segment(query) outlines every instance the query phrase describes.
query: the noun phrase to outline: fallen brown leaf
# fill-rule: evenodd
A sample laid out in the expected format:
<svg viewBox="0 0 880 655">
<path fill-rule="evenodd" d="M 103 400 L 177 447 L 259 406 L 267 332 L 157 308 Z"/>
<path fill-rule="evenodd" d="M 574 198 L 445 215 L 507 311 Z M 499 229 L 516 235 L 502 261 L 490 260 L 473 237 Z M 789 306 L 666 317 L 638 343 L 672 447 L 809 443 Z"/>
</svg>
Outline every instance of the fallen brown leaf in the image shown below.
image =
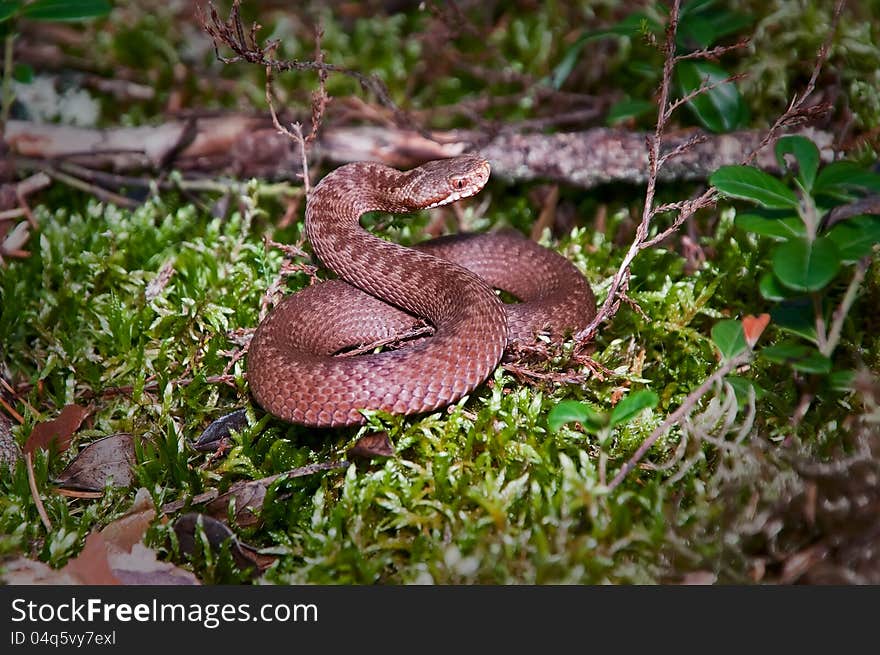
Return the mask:
<svg viewBox="0 0 880 655">
<path fill-rule="evenodd" d="M 135 462 L 135 436 L 128 434 L 120 433 L 89 443 L 68 465 L 54 481 L 61 489 L 75 491 L 102 492 L 109 479 L 113 479 L 113 487 L 129 487 L 134 481 L 132 467 Z"/>
<path fill-rule="evenodd" d="M 108 553 L 107 544 L 99 532 L 92 532 L 86 539 L 85 546 L 78 556 L 72 559 L 61 569 L 54 569 L 43 562 L 20 558 L 7 562 L 2 578 L 4 583 L 14 585 L 114 585 L 121 584 L 111 570 L 107 557 Z"/>
<path fill-rule="evenodd" d="M 88 413 L 87 409 L 74 404 L 70 404 L 64 407 L 57 418 L 35 425 L 25 444 L 24 453 L 32 453 L 36 450 L 41 449 L 48 450 L 54 441 L 58 452 L 64 452 L 69 448 L 73 435 L 79 427 Z"/>
<path fill-rule="evenodd" d="M 291 478 L 302 477 L 329 470 L 346 468 L 349 464 L 345 461 L 334 460 L 311 464 L 253 481 L 244 481 L 233 484 L 225 493 L 220 494 L 217 490 L 213 489 L 191 498 L 172 501 L 163 505 L 161 510 L 165 514 L 171 514 L 179 511 L 188 505 L 205 505 L 205 513 L 223 522 L 228 518 L 228 505 L 235 500 L 234 520 L 238 527 L 248 527 L 258 524 L 260 520 L 256 513 L 262 507 L 268 487 L 282 477 Z"/>
<path fill-rule="evenodd" d="M 247 427 L 247 417 L 245 409 L 241 409 L 230 413 L 215 420 L 209 425 L 193 443 L 193 447 L 199 451 L 215 451 L 220 449 L 227 445 L 232 430 L 239 431 Z"/>
<path fill-rule="evenodd" d="M 254 481 L 244 481 L 233 484 L 228 491 L 207 502 L 205 508 L 206 514 L 225 522 L 229 514 L 228 510 L 230 503 L 234 502 L 234 511 L 233 520 L 238 527 L 248 527 L 259 524 L 260 520 L 256 513 L 262 508 L 268 486 L 272 483 L 263 479 Z"/>
<path fill-rule="evenodd" d="M 82 584 L 115 585 L 120 583 L 111 569 L 108 559 L 110 547 L 100 532 L 92 532 L 87 536 L 84 548 L 77 557 L 69 561 L 64 569 Z"/>
<path fill-rule="evenodd" d="M 139 489 L 130 513 L 107 525 L 102 531 L 89 533 L 83 550 L 64 567 L 56 570 L 42 562 L 19 558 L 7 563 L 3 581 L 8 584 L 63 584 L 67 585 L 100 584 L 191 585 L 200 583 L 192 573 L 169 562 L 159 561 L 154 551 L 141 543 L 145 532 L 156 515 L 156 511 L 147 489 Z"/>
<path fill-rule="evenodd" d="M 157 560 L 155 551 L 141 544 L 135 544 L 129 553 L 112 552 L 107 556 L 114 574 L 123 584 L 130 585 L 200 585 L 199 580 L 193 573 L 171 563 Z"/>
<path fill-rule="evenodd" d="M 149 526 L 155 518 L 157 513 L 151 497 L 147 489 L 141 487 L 137 492 L 133 505 L 127 514 L 104 527 L 101 532 L 110 547 L 120 552 L 128 552 L 132 550 L 133 546 L 141 542 Z"/>
<path fill-rule="evenodd" d="M 382 431 L 367 434 L 359 439 L 348 451 L 348 457 L 354 457 L 370 458 L 375 457 L 392 457 L 395 453 L 387 432 Z"/>
<path fill-rule="evenodd" d="M 225 524 L 205 514 L 187 513 L 178 518 L 174 525 L 174 530 L 177 536 L 181 552 L 192 555 L 196 553 L 196 532 L 199 524 L 212 549 L 218 550 L 225 542 L 229 541 L 231 555 L 239 568 L 244 569 L 254 566 L 254 575 L 268 568 L 275 560 L 274 556 L 261 554 L 252 546 L 240 541 L 232 530 Z"/>
</svg>

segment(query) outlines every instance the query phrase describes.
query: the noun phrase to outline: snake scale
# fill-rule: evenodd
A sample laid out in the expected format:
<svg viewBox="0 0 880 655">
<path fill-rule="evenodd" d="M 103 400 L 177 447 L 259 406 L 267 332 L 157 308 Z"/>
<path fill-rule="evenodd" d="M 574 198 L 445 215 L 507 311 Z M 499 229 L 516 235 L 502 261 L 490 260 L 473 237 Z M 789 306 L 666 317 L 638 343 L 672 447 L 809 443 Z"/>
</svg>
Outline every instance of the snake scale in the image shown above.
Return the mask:
<svg viewBox="0 0 880 655">
<path fill-rule="evenodd" d="M 317 257 L 341 279 L 317 283 L 287 297 L 259 324 L 248 351 L 248 381 L 255 400 L 271 414 L 288 421 L 311 426 L 330 427 L 365 423 L 361 410 L 381 410 L 402 414 L 427 412 L 452 403 L 481 384 L 499 364 L 506 349 L 515 343 L 533 343 L 538 331 L 557 336 L 583 328 L 595 316 L 595 301 L 590 286 L 572 262 L 512 231 L 442 237 L 409 248 L 380 239 L 359 226 L 360 217 L 367 212 L 405 213 L 442 205 L 476 194 L 489 179 L 489 163 L 475 154 L 430 162 L 406 172 L 372 162 L 349 163 L 329 173 L 307 196 L 306 233 Z M 336 355 L 345 349 L 395 337 L 423 324 L 421 318 L 433 327 L 434 334 L 406 342 L 400 349 L 345 357 Z M 505 290 L 522 302 L 504 304 L 493 289 Z"/>
</svg>

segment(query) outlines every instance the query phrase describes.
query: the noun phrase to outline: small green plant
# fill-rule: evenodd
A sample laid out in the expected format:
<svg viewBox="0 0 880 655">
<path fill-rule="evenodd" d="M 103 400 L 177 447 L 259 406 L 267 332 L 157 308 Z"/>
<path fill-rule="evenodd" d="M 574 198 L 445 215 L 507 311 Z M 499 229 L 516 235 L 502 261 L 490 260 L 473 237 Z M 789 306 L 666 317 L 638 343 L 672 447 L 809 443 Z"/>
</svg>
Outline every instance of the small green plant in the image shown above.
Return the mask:
<svg viewBox="0 0 880 655">
<path fill-rule="evenodd" d="M 0 0 L 0 37 L 4 44 L 2 90 L 0 117 L 0 129 L 5 126 L 13 100 L 11 82 L 13 77 L 22 80 L 29 80 L 32 76 L 32 72 L 29 68 L 21 67 L 16 71 L 13 65 L 13 45 L 16 34 L 14 25 L 18 19 L 41 21 L 61 21 L 68 22 L 85 20 L 105 16 L 111 11 L 110 0 Z"/>
<path fill-rule="evenodd" d="M 880 192 L 880 175 L 850 161 L 839 161 L 820 168 L 820 152 L 812 141 L 802 136 L 786 136 L 778 140 L 775 147 L 776 159 L 785 177 L 781 179 L 751 166 L 724 166 L 710 177 L 711 184 L 723 195 L 748 201 L 758 208 L 737 214 L 735 225 L 749 232 L 774 239 L 779 243 L 769 252 L 769 270 L 760 278 L 759 289 L 765 299 L 777 303 L 771 314 L 774 324 L 794 337 L 761 350 L 759 355 L 769 361 L 786 364 L 803 373 L 828 374 L 832 371 L 831 357 L 840 339 L 843 322 L 856 297 L 875 244 L 880 243 L 880 216 L 834 211 L 838 207 L 856 201 L 866 191 Z M 850 281 L 841 298 L 835 284 L 843 272 L 850 274 Z M 841 371 L 832 382 L 843 383 L 848 375 Z"/>
<path fill-rule="evenodd" d="M 701 126 L 715 133 L 726 132 L 743 127 L 749 120 L 748 108 L 733 81 L 724 82 L 732 75 L 716 63 L 698 58 L 679 61 L 675 69 L 675 82 L 682 97 L 693 94 L 686 105 Z M 717 7 L 717 0 L 694 0 L 682 4 L 676 35 L 676 47 L 678 54 L 691 53 L 714 47 L 724 38 L 741 30 L 754 22 L 751 16 Z M 585 47 L 590 41 L 615 36 L 640 38 L 652 42 L 661 41 L 668 11 L 664 3 L 657 3 L 642 11 L 633 12 L 621 21 L 606 29 L 585 31 L 566 51 L 561 61 L 553 70 L 550 81 L 555 88 L 559 89 L 571 73 Z M 607 122 L 612 125 L 624 120 L 649 114 L 657 104 L 648 99 L 626 97 L 616 103 L 608 110 Z M 639 78 L 648 78 L 655 82 L 659 80 L 661 67 L 645 63 L 643 59 L 633 58 L 629 71 Z M 698 93 L 704 85 L 708 88 Z"/>
</svg>

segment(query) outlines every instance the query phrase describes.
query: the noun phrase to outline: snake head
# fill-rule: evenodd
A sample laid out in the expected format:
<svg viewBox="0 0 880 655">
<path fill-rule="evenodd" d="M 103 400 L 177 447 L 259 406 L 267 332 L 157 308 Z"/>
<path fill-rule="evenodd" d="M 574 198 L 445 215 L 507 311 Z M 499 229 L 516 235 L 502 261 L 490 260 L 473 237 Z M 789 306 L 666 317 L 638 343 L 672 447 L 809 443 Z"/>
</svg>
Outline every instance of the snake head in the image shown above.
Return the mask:
<svg viewBox="0 0 880 655">
<path fill-rule="evenodd" d="M 401 187 L 399 195 L 412 210 L 427 209 L 445 205 L 476 194 L 485 186 L 490 174 L 490 166 L 488 161 L 477 155 L 466 155 L 452 158 L 430 161 L 406 173 L 406 181 Z"/>
</svg>

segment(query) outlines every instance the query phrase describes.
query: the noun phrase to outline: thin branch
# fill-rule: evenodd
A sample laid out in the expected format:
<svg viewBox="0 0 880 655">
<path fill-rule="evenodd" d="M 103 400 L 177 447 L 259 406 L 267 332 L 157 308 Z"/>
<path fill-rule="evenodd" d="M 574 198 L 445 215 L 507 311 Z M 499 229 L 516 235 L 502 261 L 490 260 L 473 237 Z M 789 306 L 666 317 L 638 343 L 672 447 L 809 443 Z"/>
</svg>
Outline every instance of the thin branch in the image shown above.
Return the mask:
<svg viewBox="0 0 880 655">
<path fill-rule="evenodd" d="M 727 361 L 700 385 L 697 389 L 687 396 L 680 406 L 672 413 L 668 415 L 662 424 L 657 427 L 619 471 L 608 487 L 608 491 L 615 489 L 637 465 L 663 434 L 689 414 L 706 393 L 719 381 L 732 371 L 749 361 L 753 352 L 749 350 Z"/>
<path fill-rule="evenodd" d="M 53 531 L 53 526 L 43 503 L 37 487 L 33 465 L 32 453 L 28 451 L 25 455 L 28 481 L 32 496 L 42 523 L 48 532 Z"/>
<path fill-rule="evenodd" d="M 661 167 L 669 160 L 677 157 L 707 140 L 708 136 L 704 134 L 696 134 L 678 145 L 670 151 L 661 156 L 658 168 Z M 658 213 L 663 210 L 657 209 L 654 213 Z"/>
<path fill-rule="evenodd" d="M 718 46 L 711 49 L 704 49 L 691 52 L 676 56 L 676 63 L 686 60 L 693 59 L 716 59 L 729 52 L 743 48 L 749 45 L 751 41 L 751 38 L 746 38 L 734 44 L 725 46 Z"/>
<path fill-rule="evenodd" d="M 33 416 L 38 417 L 42 414 L 38 411 L 22 396 L 2 377 L 0 377 L 0 386 L 2 386 L 17 400 L 26 406 Z M 23 423 L 23 419 L 21 419 L 19 423 Z"/>
<path fill-rule="evenodd" d="M 844 321 L 857 297 L 859 289 L 869 267 L 871 258 L 867 256 L 857 263 L 853 276 L 839 305 L 834 311 L 832 322 L 825 344 L 825 348 L 821 350 L 822 354 L 828 357 L 832 354 L 840 339 Z"/>
<path fill-rule="evenodd" d="M 394 349 L 406 344 L 409 340 L 433 335 L 435 329 L 428 325 L 423 325 L 411 329 L 405 332 L 372 342 L 338 354 L 341 357 L 351 357 L 373 352 L 375 349 L 388 347 Z"/>
<path fill-rule="evenodd" d="M 105 189 L 58 170 L 47 168 L 43 171 L 51 177 L 69 186 L 79 189 L 97 197 L 101 200 L 123 207 L 131 209 L 138 206 L 138 202 Z"/>
<path fill-rule="evenodd" d="M 827 35 L 817 54 L 816 60 L 808 84 L 800 94 L 794 96 L 787 109 L 772 125 L 761 142 L 749 156 L 742 162 L 747 165 L 757 156 L 758 152 L 771 142 L 785 126 L 792 124 L 805 114 L 809 112 L 809 108 L 804 107 L 806 100 L 813 93 L 820 72 L 827 58 L 833 38 L 836 33 L 842 11 L 845 5 L 846 0 L 837 0 L 833 12 L 831 24 Z"/>
<path fill-rule="evenodd" d="M 671 116 L 671 114 L 681 106 L 689 102 L 698 96 L 719 87 L 745 78 L 747 74 L 739 73 L 727 77 L 723 79 L 712 82 L 706 77 L 702 82 L 700 86 L 672 102 L 667 110 L 667 121 Z"/>
<path fill-rule="evenodd" d="M 594 318 L 584 329 L 574 335 L 575 340 L 584 342 L 592 338 L 599 325 L 613 316 L 619 303 L 618 295 L 628 282 L 630 265 L 640 250 L 640 245 L 647 237 L 652 213 L 653 201 L 656 189 L 661 140 L 668 117 L 667 109 L 675 57 L 675 37 L 677 29 L 680 6 L 680 0 L 673 0 L 666 29 L 666 39 L 664 49 L 665 57 L 658 104 L 658 117 L 653 137 L 648 138 L 649 175 L 647 180 L 646 197 L 641 221 L 636 232 L 636 236 L 625 255 L 610 285 L 606 299 Z"/>
<path fill-rule="evenodd" d="M 19 424 L 24 424 L 24 418 L 9 404 L 6 401 L 1 395 L 0 397 L 0 403 L 3 407 L 11 416 L 17 420 Z"/>
<path fill-rule="evenodd" d="M 717 197 L 717 193 L 715 189 L 711 187 L 694 200 L 681 203 L 679 214 L 670 226 L 652 238 L 643 242 L 640 246 L 641 249 L 652 247 L 663 241 L 676 232 L 686 220 L 695 214 L 697 210 L 713 205 Z M 676 208 L 670 205 L 661 205 L 655 209 L 654 213 L 656 214 Z"/>
<path fill-rule="evenodd" d="M 310 178 L 309 167 L 307 157 L 307 140 L 303 135 L 301 123 L 297 122 L 293 124 L 294 133 L 300 145 L 303 184 L 306 197 L 307 199 L 310 194 L 311 189 L 310 182 Z"/>
<path fill-rule="evenodd" d="M 366 75 L 356 70 L 324 62 L 322 57 L 315 60 L 277 60 L 270 55 L 278 45 L 278 41 L 269 41 L 261 46 L 257 41 L 256 34 L 260 26 L 254 24 L 246 36 L 240 17 L 240 0 L 234 0 L 229 16 L 225 22 L 221 19 L 213 3 L 209 3 L 210 11 L 210 21 L 202 14 L 200 18 L 203 28 L 212 39 L 217 59 L 227 64 L 243 61 L 269 67 L 278 72 L 296 71 L 312 71 L 325 76 L 331 73 L 338 73 L 355 79 L 364 91 L 372 93 L 380 103 L 392 111 L 399 126 L 422 131 L 414 122 L 411 117 L 392 100 L 387 87 L 378 75 Z M 219 45 L 226 45 L 237 55 L 230 58 L 223 58 L 219 53 Z"/>
<path fill-rule="evenodd" d="M 673 69 L 676 62 L 689 58 L 706 57 L 712 51 L 705 51 L 694 57 L 675 55 L 675 40 L 680 10 L 680 0 L 674 0 L 669 12 L 664 49 L 665 56 L 658 101 L 658 117 L 653 137 L 648 137 L 648 174 L 642 219 L 637 228 L 635 237 L 613 277 L 605 300 L 593 320 L 573 338 L 584 344 L 594 336 L 599 326 L 615 315 L 619 307 L 619 295 L 627 291 L 631 263 L 639 251 L 657 244 L 672 235 L 699 209 L 713 205 L 717 198 L 716 189 L 709 188 L 695 200 L 679 205 L 672 204 L 653 207 L 659 169 L 672 158 L 679 156 L 697 143 L 683 143 L 668 153 L 660 155 L 660 146 L 666 125 L 673 111 L 697 95 L 740 77 L 735 76 L 716 83 L 704 84 L 698 89 L 671 103 L 669 97 Z M 788 108 L 776 121 L 757 145 L 740 163 L 747 164 L 754 160 L 760 151 L 772 141 L 783 127 L 792 125 L 827 108 L 823 106 L 805 107 L 806 100 L 812 93 L 822 67 L 827 58 L 845 1 L 838 0 L 835 6 L 831 28 L 818 53 L 810 80 L 805 89 L 794 97 Z M 679 209 L 679 214 L 668 229 L 648 240 L 651 222 L 656 214 Z"/>
</svg>

